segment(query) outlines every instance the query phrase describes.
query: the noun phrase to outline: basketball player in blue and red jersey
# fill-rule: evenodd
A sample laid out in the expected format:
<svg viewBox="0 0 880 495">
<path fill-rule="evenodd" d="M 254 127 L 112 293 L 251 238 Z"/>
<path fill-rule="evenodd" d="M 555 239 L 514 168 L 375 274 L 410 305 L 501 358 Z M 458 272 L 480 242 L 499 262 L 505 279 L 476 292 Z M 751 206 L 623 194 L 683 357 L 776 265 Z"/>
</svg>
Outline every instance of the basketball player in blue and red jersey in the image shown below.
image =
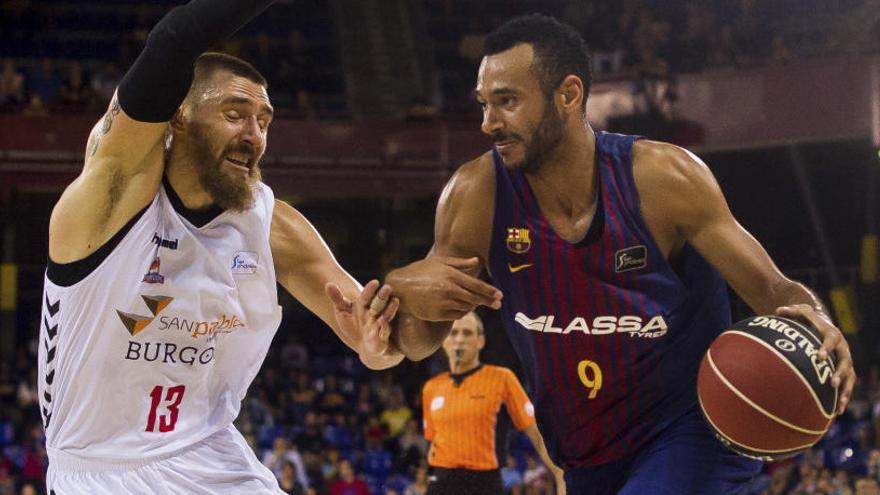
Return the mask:
<svg viewBox="0 0 880 495">
<path fill-rule="evenodd" d="M 740 494 L 761 468 L 760 462 L 733 454 L 714 438 L 699 414 L 695 384 L 699 362 L 712 340 L 731 323 L 725 280 L 757 313 L 776 313 L 809 321 L 825 336 L 820 359 L 835 351 L 840 362 L 832 382 L 841 387 L 840 413 L 848 402 L 855 379 L 848 345 L 814 292 L 782 275 L 761 245 L 735 221 L 711 172 L 695 155 L 674 145 L 592 130 L 585 116 L 590 83 L 590 65 L 585 43 L 575 31 L 551 18 L 535 15 L 512 20 L 488 36 L 476 86 L 476 97 L 483 109 L 482 131 L 493 139 L 494 149 L 457 169 L 440 198 L 436 215 L 434 248 L 427 258 L 391 272 L 386 278 L 401 301 L 398 328 L 391 338 L 408 357 L 417 359 L 435 351 L 450 328 L 443 314 L 425 310 L 436 296 L 430 280 L 447 265 L 433 256 L 471 257 L 471 273 L 485 268 L 504 295 L 501 313 L 508 334 L 526 372 L 540 430 L 554 461 L 564 469 L 568 494 Z"/>
</svg>

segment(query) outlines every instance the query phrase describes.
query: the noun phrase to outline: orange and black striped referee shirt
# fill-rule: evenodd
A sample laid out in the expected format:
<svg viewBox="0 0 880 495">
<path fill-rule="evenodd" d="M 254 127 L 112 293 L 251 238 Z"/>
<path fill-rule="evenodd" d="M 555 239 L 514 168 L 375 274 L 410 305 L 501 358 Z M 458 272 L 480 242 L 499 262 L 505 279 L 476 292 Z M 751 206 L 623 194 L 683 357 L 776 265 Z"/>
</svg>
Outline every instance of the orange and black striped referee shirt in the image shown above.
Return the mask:
<svg viewBox="0 0 880 495">
<path fill-rule="evenodd" d="M 500 406 L 504 403 L 516 427 L 521 430 L 535 424 L 534 409 L 518 379 L 510 369 L 489 365 L 481 365 L 474 370 L 465 374 L 459 385 L 449 372 L 445 372 L 429 380 L 423 388 L 422 397 L 425 438 L 432 443 L 428 458 L 429 465 L 444 468 L 460 468 L 472 470 L 489 470 L 499 468 L 495 452 L 495 425 Z"/>
</svg>

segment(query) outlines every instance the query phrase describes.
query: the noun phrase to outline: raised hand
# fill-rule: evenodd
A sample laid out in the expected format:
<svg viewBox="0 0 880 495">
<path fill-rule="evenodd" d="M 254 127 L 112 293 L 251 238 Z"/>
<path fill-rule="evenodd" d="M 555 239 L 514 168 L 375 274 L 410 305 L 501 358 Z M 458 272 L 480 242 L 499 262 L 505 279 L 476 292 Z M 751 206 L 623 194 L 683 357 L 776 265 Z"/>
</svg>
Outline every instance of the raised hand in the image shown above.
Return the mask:
<svg viewBox="0 0 880 495">
<path fill-rule="evenodd" d="M 378 280 L 371 280 L 363 289 L 357 298 L 353 301 L 347 298 L 336 284 L 328 282 L 325 286 L 325 293 L 334 305 L 334 315 L 342 333 L 353 337 L 358 343 L 357 349 L 363 360 L 390 355 L 392 351 L 389 344 L 391 331 L 390 322 L 396 314 L 401 301 L 396 297 L 391 297 L 392 287 L 384 284 L 381 288 Z"/>
</svg>

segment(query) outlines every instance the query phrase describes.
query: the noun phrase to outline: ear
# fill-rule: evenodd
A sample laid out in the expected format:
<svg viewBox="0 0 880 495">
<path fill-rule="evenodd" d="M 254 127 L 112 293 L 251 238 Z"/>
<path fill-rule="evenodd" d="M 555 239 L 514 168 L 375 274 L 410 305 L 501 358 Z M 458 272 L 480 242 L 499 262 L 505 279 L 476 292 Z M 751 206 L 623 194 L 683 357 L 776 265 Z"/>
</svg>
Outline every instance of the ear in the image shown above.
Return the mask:
<svg viewBox="0 0 880 495">
<path fill-rule="evenodd" d="M 574 112 L 581 113 L 582 103 L 585 96 L 583 83 L 580 78 L 574 75 L 567 75 L 557 89 L 558 100 L 561 108 L 565 113 Z"/>
<path fill-rule="evenodd" d="M 484 332 L 478 335 L 478 340 L 477 347 L 480 351 L 484 348 L 486 344 L 486 340 L 485 331 Z"/>
<path fill-rule="evenodd" d="M 177 110 L 169 122 L 169 124 L 173 131 L 177 132 L 181 132 L 185 129 L 186 120 L 184 116 L 184 111 L 182 106 L 177 108 Z"/>
</svg>

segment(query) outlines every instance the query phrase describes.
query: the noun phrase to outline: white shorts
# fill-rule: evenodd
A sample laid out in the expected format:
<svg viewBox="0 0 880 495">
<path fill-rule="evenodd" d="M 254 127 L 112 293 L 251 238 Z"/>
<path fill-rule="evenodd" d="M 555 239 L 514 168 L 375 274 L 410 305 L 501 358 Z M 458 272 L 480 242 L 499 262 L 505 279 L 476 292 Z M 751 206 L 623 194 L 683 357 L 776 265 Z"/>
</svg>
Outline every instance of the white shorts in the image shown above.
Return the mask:
<svg viewBox="0 0 880 495">
<path fill-rule="evenodd" d="M 49 449 L 49 465 L 47 475 L 47 491 L 56 495 L 85 494 L 94 495 L 151 494 L 245 494 L 249 495 L 283 494 L 273 473 L 258 461 L 253 451 L 233 425 L 184 450 L 169 457 L 139 463 L 85 459 Z"/>
</svg>

